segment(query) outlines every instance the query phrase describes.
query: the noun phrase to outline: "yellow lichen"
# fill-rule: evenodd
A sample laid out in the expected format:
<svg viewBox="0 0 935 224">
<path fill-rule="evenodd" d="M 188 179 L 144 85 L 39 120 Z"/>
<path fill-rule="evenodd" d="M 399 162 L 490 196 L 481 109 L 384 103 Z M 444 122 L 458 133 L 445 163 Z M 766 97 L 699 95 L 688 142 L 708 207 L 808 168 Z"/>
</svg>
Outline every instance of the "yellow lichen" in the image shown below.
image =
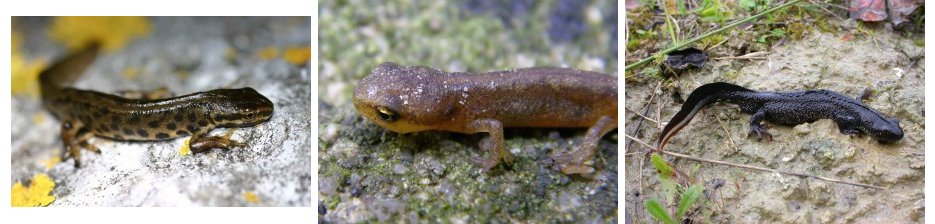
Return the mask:
<svg viewBox="0 0 935 224">
<path fill-rule="evenodd" d="M 137 78 L 139 74 L 139 69 L 138 69 L 134 67 L 128 67 L 124 69 L 123 74 L 124 77 L 130 80 L 133 80 Z"/>
<path fill-rule="evenodd" d="M 256 193 L 255 193 L 251 191 L 247 191 L 243 193 L 244 200 L 251 203 L 256 204 L 260 202 L 259 198 Z"/>
<path fill-rule="evenodd" d="M 12 32 L 11 67 L 11 91 L 13 95 L 19 95 L 38 96 L 39 91 L 38 80 L 38 76 L 42 69 L 46 67 L 46 62 L 42 60 L 29 61 L 21 53 L 19 49 L 20 44 L 22 43 L 21 36 L 18 32 Z"/>
<path fill-rule="evenodd" d="M 43 113 L 38 113 L 33 116 L 32 121 L 35 125 L 38 125 L 44 122 L 45 122 L 45 115 L 44 117 Z"/>
<path fill-rule="evenodd" d="M 260 50 L 257 54 L 258 57 L 264 60 L 268 60 L 276 57 L 279 55 L 279 51 L 277 48 L 273 47 L 268 47 Z"/>
<path fill-rule="evenodd" d="M 179 155 L 182 156 L 187 156 L 191 154 L 191 151 L 189 145 L 191 138 L 191 137 L 185 139 L 183 144 L 181 148 L 179 150 Z"/>
<path fill-rule="evenodd" d="M 46 160 L 42 161 L 42 163 L 45 167 L 47 171 L 54 167 L 56 165 L 61 162 L 62 158 L 59 156 L 54 156 Z"/>
<path fill-rule="evenodd" d="M 228 48 L 225 52 L 224 57 L 227 61 L 232 61 L 237 56 L 237 52 L 236 49 L 232 48 Z"/>
<path fill-rule="evenodd" d="M 295 47 L 291 48 L 286 48 L 283 54 L 283 59 L 288 62 L 297 65 L 302 65 L 308 62 L 311 56 L 311 47 Z"/>
<path fill-rule="evenodd" d="M 113 51 L 124 47 L 130 40 L 148 35 L 150 32 L 150 23 L 145 17 L 56 17 L 52 22 L 50 26 L 48 35 L 51 39 L 59 42 L 65 45 L 69 50 L 76 50 L 81 48 L 91 42 L 97 41 L 101 43 L 102 48 L 109 51 Z"/>
<path fill-rule="evenodd" d="M 55 186 L 55 184 L 47 174 L 37 174 L 32 177 L 31 186 L 25 187 L 20 181 L 14 184 L 11 190 L 11 205 L 14 207 L 27 207 L 46 206 L 53 202 L 57 197 L 50 195 Z"/>
</svg>

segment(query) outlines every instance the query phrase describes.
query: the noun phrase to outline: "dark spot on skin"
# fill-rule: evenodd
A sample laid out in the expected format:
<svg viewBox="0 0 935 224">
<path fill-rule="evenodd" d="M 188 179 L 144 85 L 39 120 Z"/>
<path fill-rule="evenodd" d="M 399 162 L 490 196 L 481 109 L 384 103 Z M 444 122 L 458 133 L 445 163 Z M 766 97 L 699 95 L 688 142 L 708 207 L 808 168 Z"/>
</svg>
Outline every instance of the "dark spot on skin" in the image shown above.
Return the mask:
<svg viewBox="0 0 935 224">
<path fill-rule="evenodd" d="M 219 115 L 215 115 L 214 118 L 215 121 L 221 121 L 223 120 L 223 116 Z"/>
<path fill-rule="evenodd" d="M 119 134 L 115 134 L 113 137 L 114 139 L 119 140 L 124 140 L 124 137 L 123 136 Z"/>
<path fill-rule="evenodd" d="M 164 139 L 169 138 L 171 137 L 167 134 L 161 132 L 156 134 L 156 138 L 160 139 Z"/>
<path fill-rule="evenodd" d="M 107 125 L 106 125 L 103 124 L 98 127 L 98 132 L 108 132 L 110 131 Z"/>
<path fill-rule="evenodd" d="M 139 129 L 138 132 L 139 135 L 144 137 L 148 137 L 149 136 L 147 131 L 143 129 Z"/>
<path fill-rule="evenodd" d="M 131 116 L 131 117 L 128 121 L 128 123 L 135 124 L 139 123 L 140 121 L 141 123 L 141 117 L 139 116 Z"/>
<path fill-rule="evenodd" d="M 76 136 L 80 136 L 79 137 L 86 134 L 90 131 L 90 127 L 87 127 L 84 126 L 80 127 L 76 134 Z"/>
<path fill-rule="evenodd" d="M 203 127 L 208 125 L 208 121 L 206 120 L 200 120 L 199 122 L 198 120 L 198 125 L 203 126 Z"/>
<path fill-rule="evenodd" d="M 148 123 L 148 126 L 151 128 L 158 128 L 160 123 L 159 121 L 152 121 Z"/>
<path fill-rule="evenodd" d="M 199 128 L 194 125 L 188 125 L 187 128 L 190 132 L 196 132 L 198 129 Z"/>
<path fill-rule="evenodd" d="M 134 135 L 134 132 L 130 129 L 128 128 L 124 128 L 123 130 L 124 134 L 129 135 Z"/>
<path fill-rule="evenodd" d="M 197 115 L 194 113 L 189 113 L 188 117 L 189 121 L 194 123 L 195 122 L 197 121 Z"/>
<path fill-rule="evenodd" d="M 121 122 L 120 117 L 118 116 L 113 116 L 112 119 L 111 123 L 114 125 L 115 125 L 119 126 Z"/>
<path fill-rule="evenodd" d="M 180 136 L 189 135 L 189 132 L 182 130 L 180 130 L 176 132 L 176 135 Z"/>
<path fill-rule="evenodd" d="M 111 130 L 117 131 L 118 129 L 119 131 L 119 127 L 118 124 L 114 123 L 113 122 L 110 126 Z"/>
<path fill-rule="evenodd" d="M 178 127 L 174 124 L 176 123 L 171 123 L 171 122 L 167 124 L 166 127 L 166 128 L 170 130 L 174 130 Z"/>
<path fill-rule="evenodd" d="M 183 119 L 183 115 L 181 113 L 177 113 L 176 115 L 175 113 L 174 120 L 177 122 L 181 122 Z"/>
<path fill-rule="evenodd" d="M 100 111 L 94 111 L 93 116 L 96 118 L 101 118 L 103 115 L 104 114 Z"/>
</svg>

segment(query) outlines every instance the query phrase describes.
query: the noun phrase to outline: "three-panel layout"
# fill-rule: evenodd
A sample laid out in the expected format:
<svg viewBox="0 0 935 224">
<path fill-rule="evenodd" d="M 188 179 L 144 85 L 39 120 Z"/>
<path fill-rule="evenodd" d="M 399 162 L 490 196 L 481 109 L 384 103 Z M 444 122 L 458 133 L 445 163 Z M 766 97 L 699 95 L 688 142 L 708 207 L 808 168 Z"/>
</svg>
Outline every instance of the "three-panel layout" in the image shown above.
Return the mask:
<svg viewBox="0 0 935 224">
<path fill-rule="evenodd" d="M 12 17 L 12 95 L 11 206 L 88 207 L 160 206 L 233 207 L 249 206 L 308 207 L 322 223 L 654 223 L 860 223 L 875 222 L 912 223 L 924 221 L 924 19 L 921 0 L 823 2 L 805 1 L 623 1 L 624 17 L 618 18 L 618 1 L 366 1 L 366 8 L 358 1 L 318 1 L 318 20 L 308 17 Z"/>
</svg>

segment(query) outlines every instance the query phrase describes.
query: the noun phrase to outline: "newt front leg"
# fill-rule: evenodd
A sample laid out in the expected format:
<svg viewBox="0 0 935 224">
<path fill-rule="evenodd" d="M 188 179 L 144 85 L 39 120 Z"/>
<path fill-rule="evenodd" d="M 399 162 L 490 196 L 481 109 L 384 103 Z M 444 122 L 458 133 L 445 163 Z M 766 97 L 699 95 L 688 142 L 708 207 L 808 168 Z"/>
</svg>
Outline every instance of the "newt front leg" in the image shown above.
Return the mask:
<svg viewBox="0 0 935 224">
<path fill-rule="evenodd" d="M 512 154 L 505 149 L 502 124 L 500 121 L 493 119 L 480 119 L 472 121 L 467 127 L 471 133 L 481 132 L 488 132 L 489 136 L 485 137 L 480 143 L 480 148 L 490 152 L 490 156 L 485 160 L 481 161 L 481 165 L 484 171 L 488 171 L 497 165 L 501 160 L 508 163 L 512 162 Z"/>
<path fill-rule="evenodd" d="M 196 153 L 205 152 L 211 149 L 218 148 L 228 150 L 233 147 L 240 147 L 246 145 L 230 139 L 231 135 L 217 136 L 208 136 L 209 130 L 205 130 L 203 131 L 199 131 L 193 134 L 189 142 L 189 146 L 192 152 Z"/>
</svg>

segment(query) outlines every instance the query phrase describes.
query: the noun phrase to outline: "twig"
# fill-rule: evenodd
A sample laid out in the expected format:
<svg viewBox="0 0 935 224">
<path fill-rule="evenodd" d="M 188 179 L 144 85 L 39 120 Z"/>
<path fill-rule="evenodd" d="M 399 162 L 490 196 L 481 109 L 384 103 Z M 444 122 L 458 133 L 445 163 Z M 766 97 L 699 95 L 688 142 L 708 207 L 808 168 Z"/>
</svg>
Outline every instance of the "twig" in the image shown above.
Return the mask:
<svg viewBox="0 0 935 224">
<path fill-rule="evenodd" d="M 656 118 L 661 122 L 657 122 L 657 129 L 663 129 L 663 127 L 661 121 L 662 119 L 661 114 L 661 110 L 662 106 L 661 105 L 663 105 L 667 102 L 663 101 L 657 105 L 660 105 L 656 107 Z M 662 92 L 661 87 L 662 82 L 659 82 L 659 83 L 655 89 L 653 90 L 654 92 L 658 90 L 660 92 Z"/>
<path fill-rule="evenodd" d="M 888 188 L 865 184 L 844 181 L 835 179 L 807 174 L 784 171 L 779 170 L 746 165 L 715 160 L 704 159 L 669 151 L 661 151 L 629 135 L 624 136 L 650 149 L 650 151 L 687 159 L 701 162 L 705 162 L 736 167 L 760 171 L 771 172 L 787 175 L 796 176 L 802 178 L 813 178 L 826 181 L 856 186 L 881 190 L 885 190 Z"/>
<path fill-rule="evenodd" d="M 723 44 L 724 43 L 725 43 L 730 39 L 724 39 L 724 40 L 712 46 L 705 49 L 706 50 L 710 50 L 715 48 Z"/>
<path fill-rule="evenodd" d="M 631 64 L 627 65 L 624 70 L 629 70 L 648 62 L 652 60 L 657 57 L 664 55 L 698 41 L 714 34 L 721 32 L 739 25 L 753 20 L 763 16 L 779 9 L 781 9 L 799 2 L 801 0 L 794 0 L 787 3 L 774 7 L 762 12 L 747 18 L 740 20 L 734 22 L 720 28 L 710 31 L 704 34 L 673 46 L 664 50 L 660 51 L 653 55 L 641 60 Z"/>
<path fill-rule="evenodd" d="M 833 4 L 824 2 L 819 2 L 821 1 L 815 2 L 817 1 L 813 1 L 809 0 L 814 3 L 819 3 L 834 7 L 839 8 L 837 9 L 848 10 L 848 8 L 846 7 Z"/>
<path fill-rule="evenodd" d="M 639 185 L 636 186 L 638 190 L 642 195 L 643 189 L 643 163 L 646 159 L 645 152 L 640 158 L 638 165 L 637 163 L 638 168 L 637 173 L 639 173 Z M 656 98 L 656 89 L 663 85 L 661 80 L 660 82 L 656 83 L 656 87 L 653 90 L 653 95 L 649 97 L 649 104 L 646 105 L 646 109 L 642 110 L 644 114 L 650 111 L 649 109 L 654 101 L 652 100 Z M 640 123 L 636 126 L 636 130 L 632 132 L 635 133 L 640 130 L 640 127 L 643 123 L 643 119 L 640 119 Z M 656 122 L 656 127 L 659 127 L 659 122 Z M 630 140 L 630 144 L 632 144 L 634 139 Z M 657 107 L 661 109 L 661 106 Z M 629 147 L 629 144 L 626 145 Z M 655 118 L 659 118 L 658 116 Z"/>
<path fill-rule="evenodd" d="M 725 127 L 719 118 L 716 114 L 713 114 L 720 127 L 727 133 L 727 137 L 729 141 L 735 150 L 735 151 L 739 151 L 739 147 L 736 144 L 732 139 L 732 135 L 730 131 Z"/>
<path fill-rule="evenodd" d="M 767 51 L 761 51 L 757 52 L 754 52 L 746 54 L 739 56 L 732 56 L 715 58 L 712 59 L 719 60 L 725 60 L 740 59 L 759 60 L 766 59 L 768 58 L 764 55 L 768 55 L 770 53 Z"/>
<path fill-rule="evenodd" d="M 627 108 L 625 109 L 634 113 L 641 118 L 651 122 L 656 123 L 658 124 L 659 122 L 655 120 L 640 114 L 636 111 L 628 107 L 624 107 Z"/>
<path fill-rule="evenodd" d="M 740 56 L 732 57 L 734 56 L 731 56 L 727 57 L 723 57 L 713 58 L 713 60 L 765 60 L 768 58 L 764 56 L 756 56 L 752 57 L 744 56 Z"/>
<path fill-rule="evenodd" d="M 818 8 L 835 17 L 839 19 L 840 20 L 845 20 L 845 19 L 841 17 L 827 9 L 819 6 Z M 813 0 L 810 0 L 808 1 L 814 4 L 817 3 L 817 2 Z M 826 3 L 825 4 L 834 6 L 838 6 L 836 5 Z M 843 9 L 847 10 L 846 8 Z"/>
<path fill-rule="evenodd" d="M 654 97 L 655 99 L 656 93 L 655 89 L 653 89 L 652 93 L 649 99 L 645 108 L 644 109 L 643 115 L 641 115 L 636 127 L 631 135 L 636 135 L 639 131 L 642 125 L 643 118 L 646 118 L 645 114 L 648 113 L 650 107 L 651 107 Z M 625 152 L 629 150 L 630 146 L 632 143 L 632 141 L 626 143 L 626 145 Z M 659 82 L 656 88 L 658 88 L 661 83 L 662 82 Z"/>
</svg>

